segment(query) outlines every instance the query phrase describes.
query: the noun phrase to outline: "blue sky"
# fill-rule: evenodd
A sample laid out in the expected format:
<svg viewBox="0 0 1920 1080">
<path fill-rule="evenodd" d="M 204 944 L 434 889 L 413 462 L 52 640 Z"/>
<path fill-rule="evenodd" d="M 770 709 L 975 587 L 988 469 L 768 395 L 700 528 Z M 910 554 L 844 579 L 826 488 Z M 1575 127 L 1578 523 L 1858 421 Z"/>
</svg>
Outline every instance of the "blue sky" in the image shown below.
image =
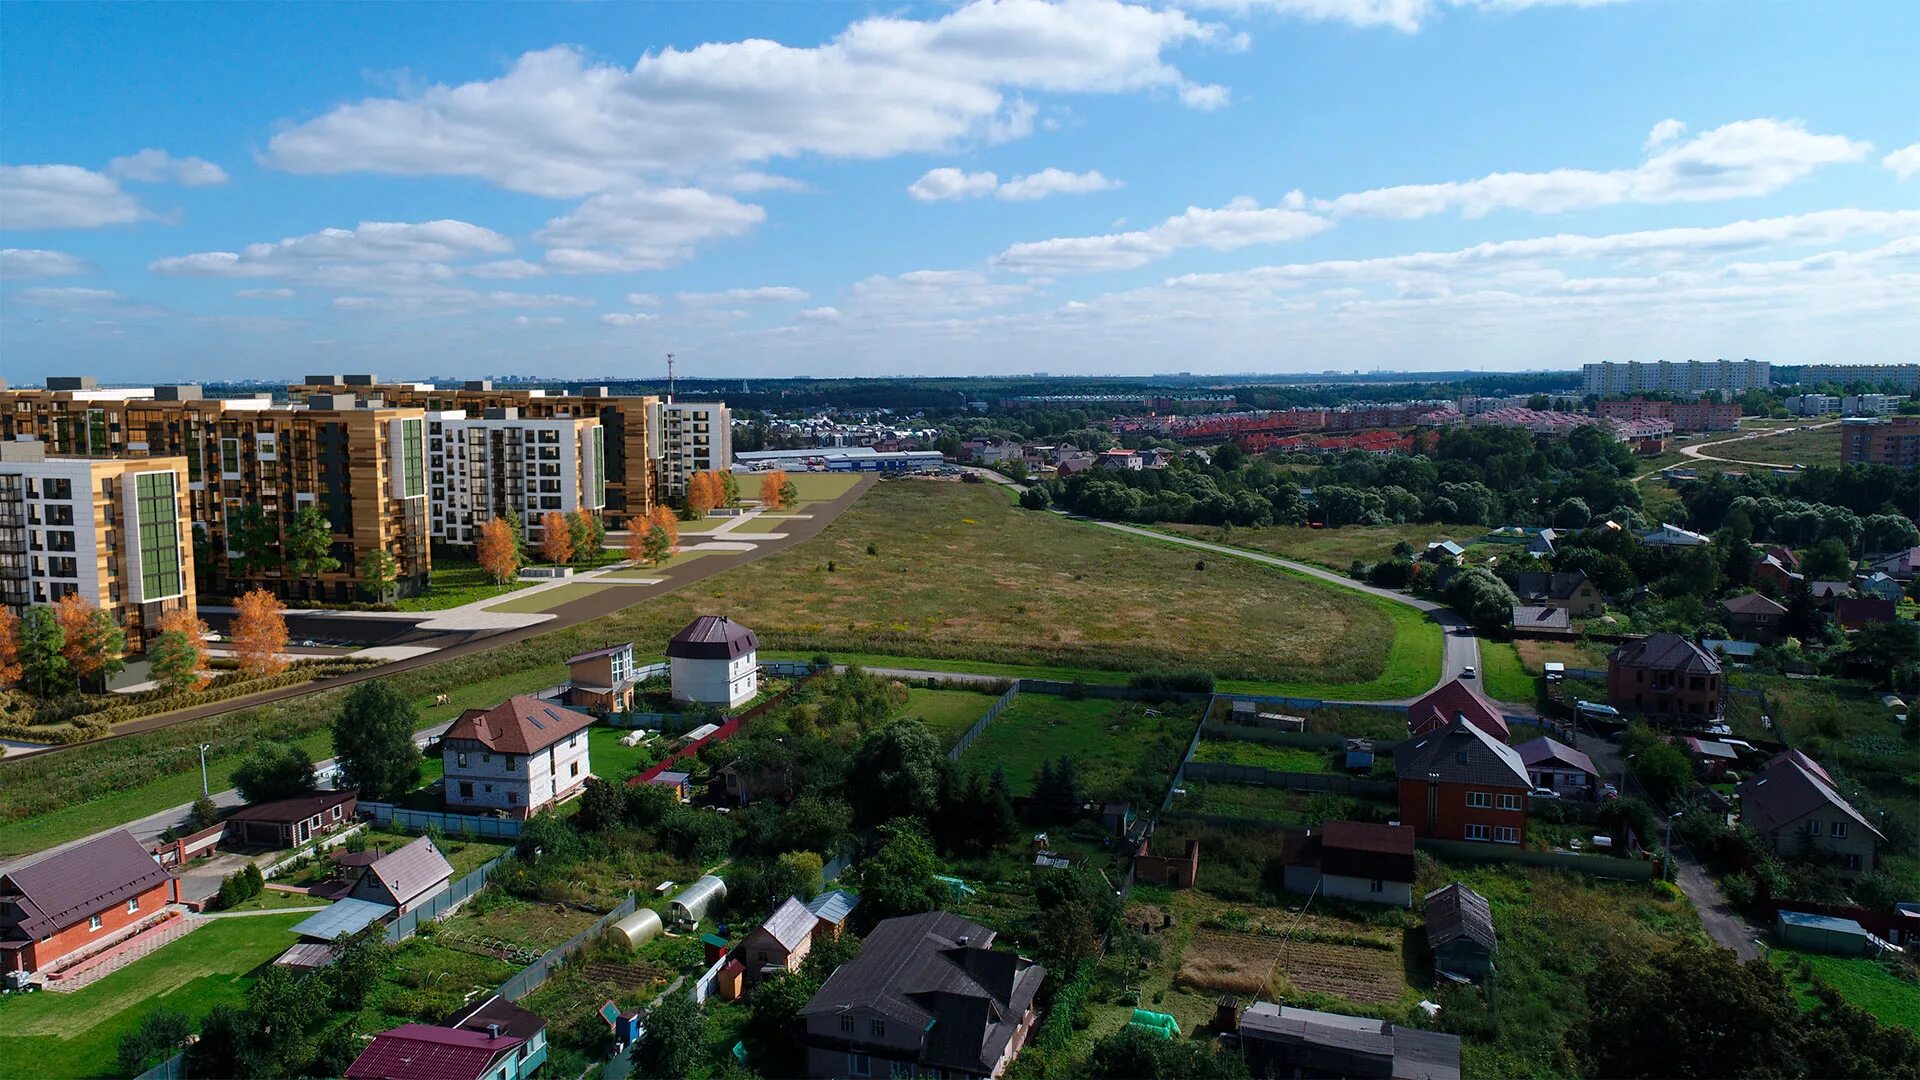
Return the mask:
<svg viewBox="0 0 1920 1080">
<path fill-rule="evenodd" d="M 1565 367 L 1593 360 L 1749 356 L 1781 362 L 1920 362 L 1920 5 L 1620 0 L 1207 0 L 1146 6 L 1103 0 L 1004 0 L 974 4 L 0 5 L 0 377 L 27 384 L 53 372 L 152 382 L 370 369 L 388 377 L 657 375 L 665 351 L 708 376 Z"/>
</svg>

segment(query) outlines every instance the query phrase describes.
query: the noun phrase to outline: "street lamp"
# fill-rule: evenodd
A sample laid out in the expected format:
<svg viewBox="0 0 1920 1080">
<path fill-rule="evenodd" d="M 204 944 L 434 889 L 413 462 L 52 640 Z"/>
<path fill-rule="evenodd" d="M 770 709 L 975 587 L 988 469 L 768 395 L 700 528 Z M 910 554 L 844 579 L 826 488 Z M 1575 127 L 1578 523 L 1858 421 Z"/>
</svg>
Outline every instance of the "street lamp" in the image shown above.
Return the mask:
<svg viewBox="0 0 1920 1080">
<path fill-rule="evenodd" d="M 1674 820 L 1683 815 L 1684 810 L 1673 813 L 1667 817 L 1665 827 L 1665 840 L 1663 845 L 1666 855 L 1667 869 L 1671 869 L 1674 859 L 1672 851 L 1671 834 Z M 1663 870 L 1663 881 L 1667 879 Z"/>
<path fill-rule="evenodd" d="M 210 748 L 210 744 L 199 744 L 200 764 L 202 775 L 202 796 L 207 798 L 210 794 L 208 783 L 206 764 L 206 753 Z"/>
</svg>

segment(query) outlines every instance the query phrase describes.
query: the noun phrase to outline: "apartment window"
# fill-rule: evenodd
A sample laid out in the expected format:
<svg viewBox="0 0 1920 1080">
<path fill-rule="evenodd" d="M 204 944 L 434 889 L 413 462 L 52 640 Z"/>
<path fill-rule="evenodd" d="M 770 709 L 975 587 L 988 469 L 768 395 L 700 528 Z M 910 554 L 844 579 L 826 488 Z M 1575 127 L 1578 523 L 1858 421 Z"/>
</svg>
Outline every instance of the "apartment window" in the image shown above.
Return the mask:
<svg viewBox="0 0 1920 1080">
<path fill-rule="evenodd" d="M 172 472 L 138 474 L 135 479 L 138 538 L 141 561 L 142 599 L 149 602 L 182 593 L 182 582 L 176 477 Z"/>
<path fill-rule="evenodd" d="M 241 470 L 240 460 L 240 440 L 236 438 L 221 438 L 221 462 L 223 477 L 228 478 L 238 478 Z"/>
<path fill-rule="evenodd" d="M 510 790 L 507 794 L 507 801 L 510 806 L 518 804 L 518 793 Z"/>
<path fill-rule="evenodd" d="M 515 756 L 510 754 L 505 757 L 504 762 L 505 771 L 510 773 L 515 771 L 516 767 L 516 760 Z"/>
<path fill-rule="evenodd" d="M 138 897 L 132 897 L 127 902 L 127 912 L 130 914 L 139 912 L 139 901 Z"/>
<path fill-rule="evenodd" d="M 570 776 L 579 776 L 579 763 L 576 761 L 571 764 Z"/>
<path fill-rule="evenodd" d="M 1502 810 L 1518 810 L 1522 809 L 1521 798 L 1518 794 L 1501 794 L 1498 799 L 1498 807 Z"/>
<path fill-rule="evenodd" d="M 1465 839 L 1472 841 L 1485 841 L 1490 839 L 1490 830 L 1488 826 L 1470 824 L 1465 827 Z"/>
<path fill-rule="evenodd" d="M 843 1014 L 840 1018 L 840 1028 L 843 1033 L 850 1034 L 854 1032 L 855 1028 L 855 1019 L 849 1014 Z"/>
<path fill-rule="evenodd" d="M 884 1019 L 878 1018 L 873 1018 L 870 1022 L 870 1032 L 873 1037 L 877 1038 L 884 1037 L 886 1033 L 886 1025 Z"/>
<path fill-rule="evenodd" d="M 1515 827 L 1502 826 L 1494 829 L 1494 840 L 1499 843 L 1516 844 L 1520 841 L 1518 831 Z"/>
<path fill-rule="evenodd" d="M 849 1073 L 854 1076 L 865 1077 L 871 1075 L 871 1064 L 870 1055 L 850 1052 L 848 1056 Z"/>
<path fill-rule="evenodd" d="M 460 797 L 464 800 L 472 800 L 474 797 L 474 790 L 473 783 L 469 781 L 464 781 L 459 783 Z"/>
<path fill-rule="evenodd" d="M 97 931 L 103 929 L 103 919 L 101 915 L 92 915 L 89 920 L 89 931 Z"/>
<path fill-rule="evenodd" d="M 1483 792 L 1471 792 L 1466 793 L 1466 805 L 1470 808 L 1490 808 L 1492 804 L 1489 793 Z"/>
<path fill-rule="evenodd" d="M 606 502 L 606 482 L 604 428 L 597 426 L 592 429 L 592 457 L 593 479 L 592 488 L 595 506 L 604 506 Z"/>
</svg>

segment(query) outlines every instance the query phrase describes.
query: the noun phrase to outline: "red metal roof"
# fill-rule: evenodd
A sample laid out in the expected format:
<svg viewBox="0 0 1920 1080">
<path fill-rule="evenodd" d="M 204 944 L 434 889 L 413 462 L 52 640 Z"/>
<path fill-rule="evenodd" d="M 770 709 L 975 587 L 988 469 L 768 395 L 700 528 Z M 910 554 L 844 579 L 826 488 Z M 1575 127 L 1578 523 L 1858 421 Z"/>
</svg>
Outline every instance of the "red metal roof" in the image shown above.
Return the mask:
<svg viewBox="0 0 1920 1080">
<path fill-rule="evenodd" d="M 480 1080 L 501 1054 L 512 1052 L 523 1040 L 509 1036 L 490 1038 L 486 1033 L 437 1027 L 423 1024 L 408 1024 L 378 1035 L 345 1072 L 348 1080 Z"/>
</svg>

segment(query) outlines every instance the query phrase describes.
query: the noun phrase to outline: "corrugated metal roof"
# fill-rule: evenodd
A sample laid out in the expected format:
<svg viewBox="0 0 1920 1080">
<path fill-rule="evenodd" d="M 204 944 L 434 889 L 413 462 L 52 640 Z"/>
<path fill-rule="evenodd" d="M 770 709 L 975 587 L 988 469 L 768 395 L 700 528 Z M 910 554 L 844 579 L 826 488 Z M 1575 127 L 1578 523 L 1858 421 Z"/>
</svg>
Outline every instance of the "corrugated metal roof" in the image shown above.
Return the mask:
<svg viewBox="0 0 1920 1080">
<path fill-rule="evenodd" d="M 11 871 L 2 880 L 11 884 L 11 888 L 0 887 L 0 892 L 16 894 L 24 916 L 19 923 L 21 932 L 37 941 L 169 881 L 170 875 L 129 831 L 120 829 Z"/>
<path fill-rule="evenodd" d="M 353 898 L 345 898 L 337 901 L 324 910 L 313 915 L 292 927 L 291 932 L 302 937 L 318 938 L 323 941 L 331 941 L 339 937 L 354 934 L 376 921 L 394 913 L 394 906 Z"/>
<path fill-rule="evenodd" d="M 511 1053 L 524 1040 L 509 1036 L 489 1037 L 486 1033 L 450 1029 L 421 1024 L 407 1024 L 376 1036 L 346 1071 L 347 1080 L 478 1080 L 502 1054 Z"/>
<path fill-rule="evenodd" d="M 858 905 L 859 899 L 856 895 L 844 890 L 831 890 L 813 898 L 807 905 L 810 912 L 818 919 L 837 925 L 843 922 Z"/>
</svg>

